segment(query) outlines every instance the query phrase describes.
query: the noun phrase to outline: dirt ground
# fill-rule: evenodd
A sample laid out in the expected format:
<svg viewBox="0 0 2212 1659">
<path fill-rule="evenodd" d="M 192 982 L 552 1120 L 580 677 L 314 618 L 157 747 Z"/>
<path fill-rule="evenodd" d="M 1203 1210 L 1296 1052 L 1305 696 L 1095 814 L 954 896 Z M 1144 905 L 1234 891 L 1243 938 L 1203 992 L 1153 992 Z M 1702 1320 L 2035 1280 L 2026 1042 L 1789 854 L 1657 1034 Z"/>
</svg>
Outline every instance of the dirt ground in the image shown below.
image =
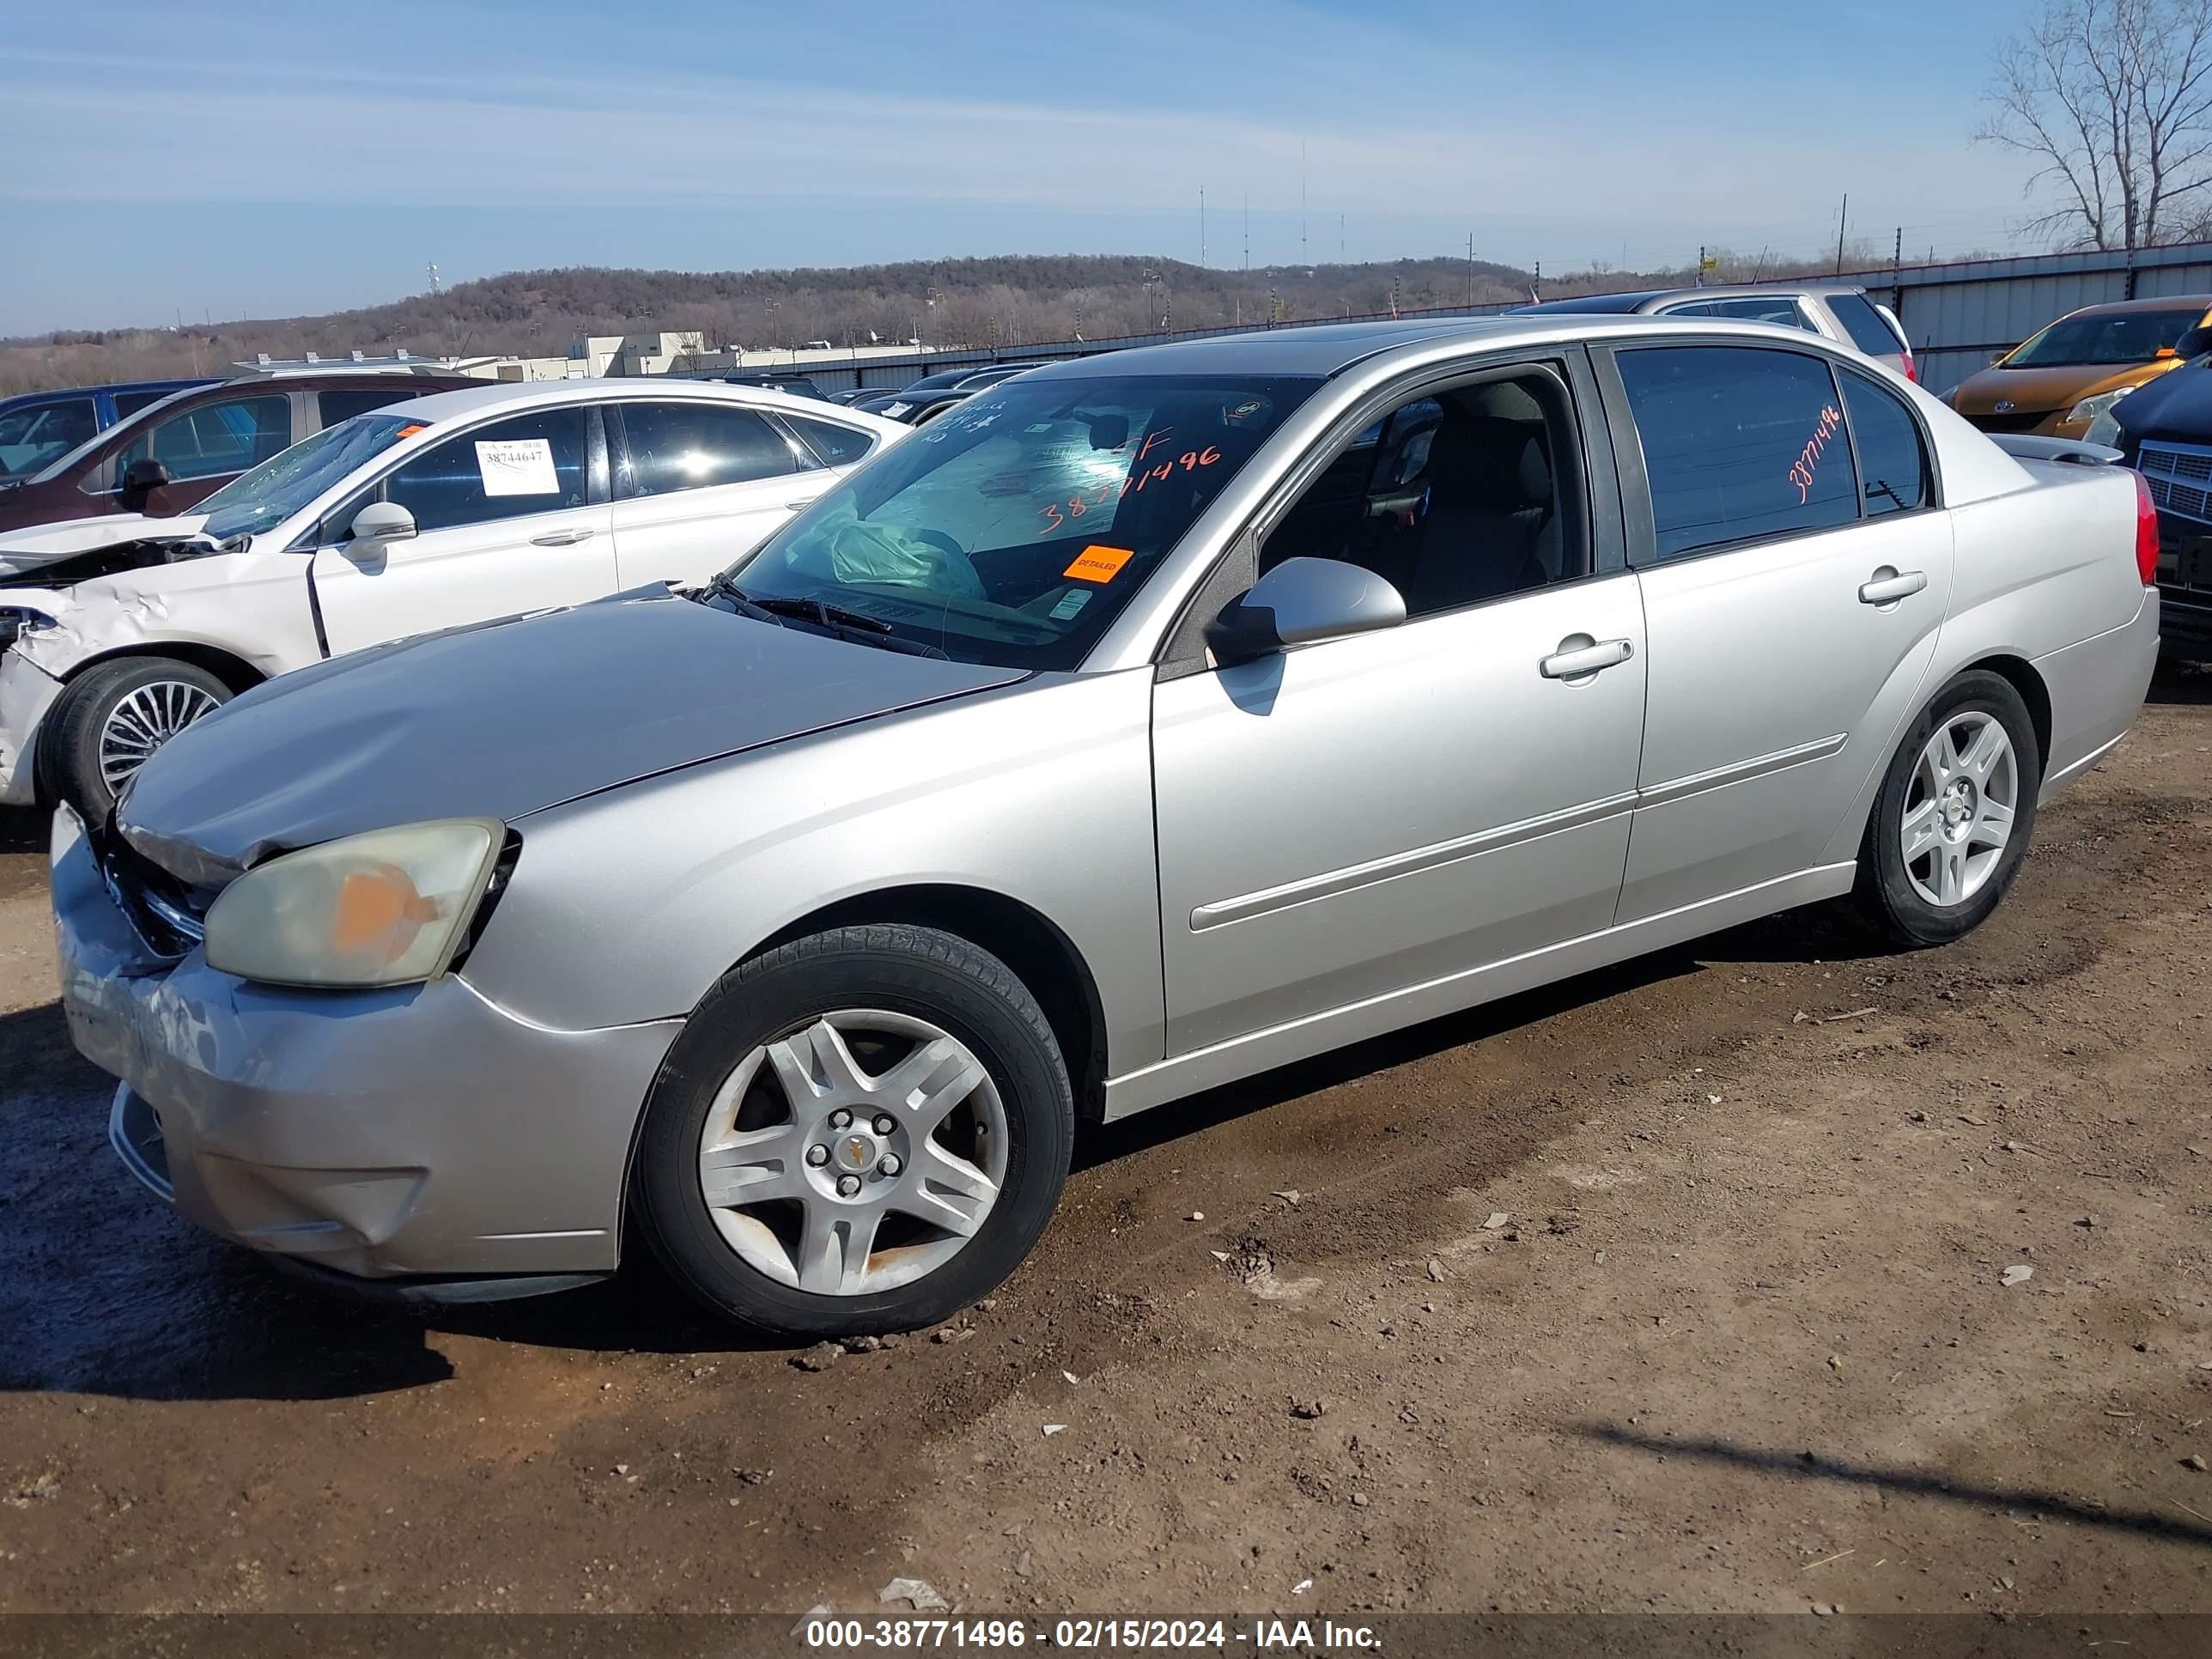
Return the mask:
<svg viewBox="0 0 2212 1659">
<path fill-rule="evenodd" d="M 2212 1456 L 2212 1044 L 2204 947 L 2212 912 L 2212 678 L 2162 685 L 2131 739 L 2044 821 L 2018 887 L 1990 926 L 1949 950 L 1883 955 L 1822 914 L 1799 915 L 1383 1041 L 1090 1135 L 1061 1211 L 1034 1259 L 972 1319 L 810 1372 L 706 1323 L 650 1270 L 572 1296 L 416 1321 L 331 1305 L 179 1224 L 131 1184 L 104 1144 L 107 1087 L 70 1051 L 53 1001 L 40 824 L 0 822 L 0 1610 L 870 1610 L 892 1577 L 924 1578 L 961 1609 L 1347 1613 L 1357 1608 L 2065 1613 L 2211 1609 Z"/>
</svg>

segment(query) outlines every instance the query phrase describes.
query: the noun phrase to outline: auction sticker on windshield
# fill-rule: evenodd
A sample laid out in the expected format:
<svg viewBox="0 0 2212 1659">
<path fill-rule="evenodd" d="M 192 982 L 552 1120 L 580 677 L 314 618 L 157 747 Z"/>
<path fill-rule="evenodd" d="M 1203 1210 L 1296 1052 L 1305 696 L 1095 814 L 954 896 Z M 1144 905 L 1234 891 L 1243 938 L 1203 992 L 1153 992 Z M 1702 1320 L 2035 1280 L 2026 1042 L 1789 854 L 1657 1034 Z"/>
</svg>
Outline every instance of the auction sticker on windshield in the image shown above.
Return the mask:
<svg viewBox="0 0 2212 1659">
<path fill-rule="evenodd" d="M 557 494 L 561 490 L 549 438 L 476 441 L 474 447 L 485 495 L 491 497 Z"/>
<path fill-rule="evenodd" d="M 1086 547 L 1063 573 L 1064 577 L 1102 583 L 1110 581 L 1134 555 L 1134 550 L 1094 544 Z"/>
</svg>

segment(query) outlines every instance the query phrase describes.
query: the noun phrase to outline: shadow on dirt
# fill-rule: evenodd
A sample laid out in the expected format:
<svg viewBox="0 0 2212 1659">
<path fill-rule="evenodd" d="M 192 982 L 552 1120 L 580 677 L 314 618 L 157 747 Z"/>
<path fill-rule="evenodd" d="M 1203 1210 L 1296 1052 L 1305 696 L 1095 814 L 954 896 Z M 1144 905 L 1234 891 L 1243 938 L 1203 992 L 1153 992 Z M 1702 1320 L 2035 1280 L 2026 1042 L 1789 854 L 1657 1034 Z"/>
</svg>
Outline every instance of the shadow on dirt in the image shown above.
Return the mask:
<svg viewBox="0 0 2212 1659">
<path fill-rule="evenodd" d="M 2177 1516 L 2106 1506 L 2035 1489 L 1982 1486 L 1931 1474 L 1828 1459 L 1808 1450 L 1794 1453 L 1769 1451 L 1717 1439 L 1681 1439 L 1644 1434 L 1614 1424 L 1582 1423 L 1564 1425 L 1567 1431 L 1595 1442 L 1665 1458 L 1690 1458 L 1787 1479 L 1843 1483 L 1990 1510 L 2023 1510 L 2077 1524 L 2212 1549 L 2212 1527 Z"/>
<path fill-rule="evenodd" d="M 2171 661 L 2160 662 L 2146 699 L 2148 704 L 2161 706 L 2200 706 L 2212 703 L 2212 665 L 2185 664 Z"/>
<path fill-rule="evenodd" d="M 569 1351 L 680 1354 L 743 1352 L 765 1346 L 704 1313 L 659 1271 L 639 1240 L 625 1246 L 626 1269 L 613 1281 L 546 1297 L 487 1304 L 386 1310 L 304 1287 L 179 1220 L 126 1173 L 106 1142 L 112 1082 L 75 1055 L 56 1006 L 0 1014 L 0 1104 L 8 1132 L 0 1137 L 0 1197 L 12 1224 L 0 1233 L 1 1390 L 64 1391 L 151 1399 L 331 1399 L 405 1389 L 444 1380 L 452 1369 L 431 1342 L 435 1332 Z M 1224 1087 L 1120 1123 L 1089 1127 L 1078 1141 L 1077 1169 L 1087 1170 L 1375 1072 L 1495 1036 L 1571 1009 L 1703 970 L 1706 963 L 1844 958 L 1841 926 L 1816 910 L 1765 922 L 1431 1022 Z"/>
</svg>

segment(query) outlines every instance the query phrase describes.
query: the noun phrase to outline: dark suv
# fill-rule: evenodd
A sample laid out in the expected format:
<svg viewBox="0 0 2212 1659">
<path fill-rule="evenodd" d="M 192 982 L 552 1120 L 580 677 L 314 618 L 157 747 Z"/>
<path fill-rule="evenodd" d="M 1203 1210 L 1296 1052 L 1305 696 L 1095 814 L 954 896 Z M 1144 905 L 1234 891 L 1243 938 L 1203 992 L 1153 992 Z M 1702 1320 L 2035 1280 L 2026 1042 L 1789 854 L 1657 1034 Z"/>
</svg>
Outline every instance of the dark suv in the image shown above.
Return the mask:
<svg viewBox="0 0 2212 1659">
<path fill-rule="evenodd" d="M 76 447 L 29 477 L 0 484 L 0 533 L 36 525 L 125 512 L 161 516 L 185 512 L 231 478 L 329 425 L 359 413 L 439 392 L 483 384 L 469 378 L 416 372 L 342 372 L 259 375 L 194 386 L 162 398 Z"/>
</svg>

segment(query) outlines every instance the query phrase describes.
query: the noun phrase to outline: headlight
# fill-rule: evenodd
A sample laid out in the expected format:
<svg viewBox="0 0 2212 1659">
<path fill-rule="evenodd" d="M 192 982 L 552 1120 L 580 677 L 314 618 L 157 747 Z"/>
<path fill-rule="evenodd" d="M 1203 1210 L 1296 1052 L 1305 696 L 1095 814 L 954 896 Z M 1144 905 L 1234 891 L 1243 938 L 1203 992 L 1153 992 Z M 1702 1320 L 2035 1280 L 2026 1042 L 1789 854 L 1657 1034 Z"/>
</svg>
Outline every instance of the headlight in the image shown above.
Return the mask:
<svg viewBox="0 0 2212 1659">
<path fill-rule="evenodd" d="M 354 836 L 270 860 L 227 886 L 206 915 L 204 948 L 210 966 L 250 980 L 310 987 L 372 987 L 412 983 L 434 978 L 446 971 L 485 894 L 504 841 L 505 826 L 495 819 L 468 818 L 428 822 Z"/>
<path fill-rule="evenodd" d="M 2130 394 L 2136 387 L 2126 386 L 2081 400 L 2072 408 L 2067 417 L 2069 422 L 2081 421 L 2093 422 L 2107 413 L 2118 401 Z"/>
<path fill-rule="evenodd" d="M 53 618 L 43 613 L 26 608 L 0 605 L 0 649 L 3 649 L 21 636 L 29 636 L 55 629 L 58 625 Z"/>
</svg>

